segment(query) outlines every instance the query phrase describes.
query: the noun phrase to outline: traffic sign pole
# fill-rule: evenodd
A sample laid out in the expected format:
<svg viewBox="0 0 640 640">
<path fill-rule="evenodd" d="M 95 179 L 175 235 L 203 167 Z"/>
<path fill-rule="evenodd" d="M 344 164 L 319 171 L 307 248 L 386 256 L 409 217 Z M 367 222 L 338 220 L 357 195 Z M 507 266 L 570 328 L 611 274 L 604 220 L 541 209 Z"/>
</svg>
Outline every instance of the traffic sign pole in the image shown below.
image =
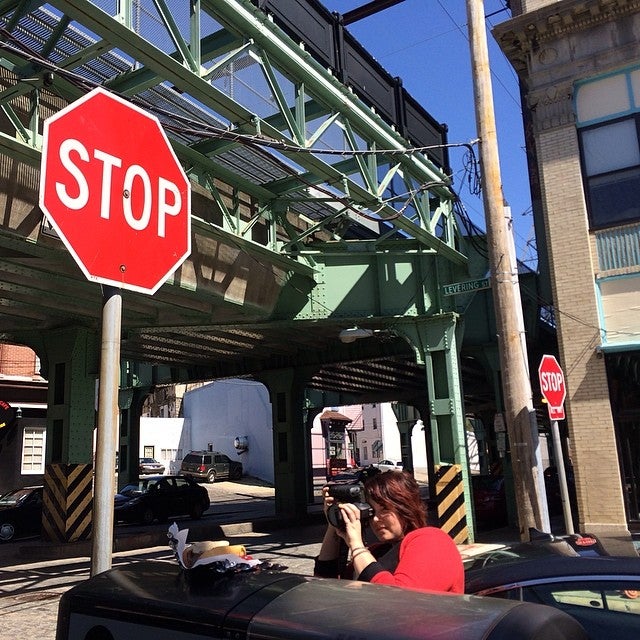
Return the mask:
<svg viewBox="0 0 640 640">
<path fill-rule="evenodd" d="M 563 451 L 560 439 L 558 423 L 558 419 L 565 419 L 564 402 L 566 395 L 565 381 L 563 372 L 555 357 L 551 355 L 543 355 L 538 369 L 541 392 L 547 404 L 555 453 L 556 467 L 558 474 L 566 533 L 570 535 L 574 533 L 572 516 L 570 506 Z"/>
<path fill-rule="evenodd" d="M 91 567 L 91 577 L 111 568 L 112 560 L 114 512 L 113 508 L 114 480 L 119 411 L 118 402 L 122 305 L 122 298 L 120 290 L 113 287 L 103 286 L 103 303 L 100 374 L 98 397 L 98 416 L 94 487 L 93 532 Z"/>
<path fill-rule="evenodd" d="M 47 119 L 44 124 L 39 205 L 87 278 L 103 285 L 102 338 L 94 490 L 92 576 L 110 568 L 113 542 L 113 479 L 118 430 L 118 399 L 122 310 L 121 288 L 152 295 L 191 252 L 190 183 L 157 118 L 99 86 Z"/>
<path fill-rule="evenodd" d="M 556 464 L 561 494 L 561 498 L 566 534 L 570 535 L 574 533 L 573 518 L 571 513 L 568 489 L 563 452 L 560 439 L 558 422 L 554 419 L 551 423 L 551 429 L 555 453 L 556 451 Z"/>
</svg>

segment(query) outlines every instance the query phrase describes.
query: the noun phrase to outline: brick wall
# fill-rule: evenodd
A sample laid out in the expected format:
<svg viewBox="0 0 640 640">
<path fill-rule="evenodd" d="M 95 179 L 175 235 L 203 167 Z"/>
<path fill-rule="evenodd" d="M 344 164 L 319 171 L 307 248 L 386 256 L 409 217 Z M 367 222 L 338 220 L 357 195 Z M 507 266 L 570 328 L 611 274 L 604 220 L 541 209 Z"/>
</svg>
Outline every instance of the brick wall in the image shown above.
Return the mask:
<svg viewBox="0 0 640 640">
<path fill-rule="evenodd" d="M 545 227 L 551 264 L 552 286 L 555 301 L 561 364 L 565 373 L 567 388 L 567 417 L 580 516 L 580 530 L 600 534 L 625 532 L 627 528 L 618 469 L 618 462 L 614 428 L 610 407 L 605 362 L 595 350 L 600 343 L 598 310 L 594 281 L 594 264 L 580 170 L 577 136 L 574 125 L 538 131 L 537 146 L 545 214 Z"/>
<path fill-rule="evenodd" d="M 40 374 L 36 370 L 36 355 L 30 348 L 22 346 L 7 344 L 0 344 L 0 374 L 7 376 L 16 376 L 33 377 Z"/>
</svg>

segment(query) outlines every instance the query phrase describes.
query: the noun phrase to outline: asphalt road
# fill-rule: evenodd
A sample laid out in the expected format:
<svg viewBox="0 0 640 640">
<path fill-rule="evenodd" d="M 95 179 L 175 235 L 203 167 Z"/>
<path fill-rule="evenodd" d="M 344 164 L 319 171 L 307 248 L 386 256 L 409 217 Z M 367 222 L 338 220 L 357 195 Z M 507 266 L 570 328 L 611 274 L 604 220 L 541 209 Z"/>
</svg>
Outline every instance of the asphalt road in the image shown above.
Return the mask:
<svg viewBox="0 0 640 640">
<path fill-rule="evenodd" d="M 274 517 L 274 488 L 253 478 L 245 478 L 236 482 L 222 482 L 206 485 L 212 501 L 211 507 L 200 521 L 176 519 L 179 528 L 190 528 L 189 539 L 226 539 L 232 544 L 243 544 L 254 558 L 287 567 L 284 571 L 312 575 L 313 561 L 318 552 L 325 525 L 319 517 L 314 524 L 282 528 Z M 89 578 L 91 571 L 90 545 L 62 545 L 62 551 L 39 540 L 24 540 L 0 545 L 0 636 L 8 638 L 54 640 L 59 600 L 63 593 L 76 584 Z M 178 562 L 168 544 L 145 545 L 145 540 L 162 540 L 166 538 L 168 524 L 145 527 L 126 525 L 116 527 L 115 540 L 126 540 L 141 547 L 113 554 L 113 566 L 148 560 L 172 563 Z M 34 559 L 55 549 L 57 556 L 66 548 L 66 557 Z M 78 556 L 78 548 L 86 553 Z"/>
</svg>

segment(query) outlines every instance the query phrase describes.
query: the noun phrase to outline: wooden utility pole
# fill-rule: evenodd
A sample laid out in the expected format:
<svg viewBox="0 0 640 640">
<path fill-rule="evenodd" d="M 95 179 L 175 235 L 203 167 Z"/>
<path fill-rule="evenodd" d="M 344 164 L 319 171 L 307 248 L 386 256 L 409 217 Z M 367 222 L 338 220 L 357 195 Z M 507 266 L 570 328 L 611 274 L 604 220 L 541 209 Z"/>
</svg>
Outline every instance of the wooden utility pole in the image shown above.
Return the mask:
<svg viewBox="0 0 640 640">
<path fill-rule="evenodd" d="M 483 0 L 466 0 L 477 129 L 480 140 L 480 158 L 483 200 L 486 218 L 490 268 L 498 337 L 505 418 L 509 440 L 521 540 L 528 540 L 530 526 L 550 533 L 550 528 L 542 472 L 539 462 L 538 435 L 529 376 L 521 309 L 517 262 L 510 250 L 511 231 L 506 222 L 501 180 L 486 31 Z"/>
</svg>

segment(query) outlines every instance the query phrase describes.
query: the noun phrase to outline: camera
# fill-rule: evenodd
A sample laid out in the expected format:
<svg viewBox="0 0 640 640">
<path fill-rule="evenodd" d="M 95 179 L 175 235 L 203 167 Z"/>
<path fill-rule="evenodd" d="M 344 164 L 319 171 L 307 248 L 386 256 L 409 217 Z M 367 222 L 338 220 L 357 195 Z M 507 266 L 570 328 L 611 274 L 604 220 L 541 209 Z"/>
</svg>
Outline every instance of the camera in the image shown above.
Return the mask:
<svg viewBox="0 0 640 640">
<path fill-rule="evenodd" d="M 328 495 L 334 498 L 335 502 L 327 509 L 326 516 L 329 523 L 336 528 L 343 529 L 345 525 L 341 512 L 339 508 L 339 503 L 352 503 L 360 510 L 360 521 L 365 522 L 374 515 L 372 507 L 365 501 L 363 484 L 359 483 L 339 484 L 328 484 Z"/>
</svg>

